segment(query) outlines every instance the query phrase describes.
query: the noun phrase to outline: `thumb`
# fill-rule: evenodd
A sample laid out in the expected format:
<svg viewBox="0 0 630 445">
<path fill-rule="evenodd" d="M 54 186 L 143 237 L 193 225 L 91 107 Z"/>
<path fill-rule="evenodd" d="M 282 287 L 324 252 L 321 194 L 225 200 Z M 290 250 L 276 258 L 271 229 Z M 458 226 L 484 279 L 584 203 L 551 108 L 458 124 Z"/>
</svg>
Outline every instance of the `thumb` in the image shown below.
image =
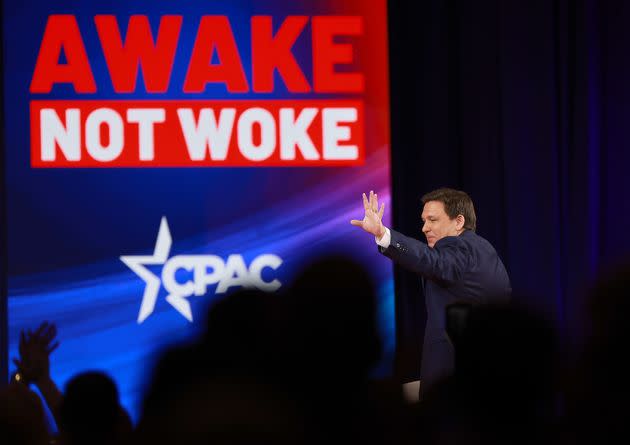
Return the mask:
<svg viewBox="0 0 630 445">
<path fill-rule="evenodd" d="M 349 222 L 354 226 L 362 226 L 363 224 L 363 222 L 359 220 L 354 220 L 354 219 Z"/>
</svg>

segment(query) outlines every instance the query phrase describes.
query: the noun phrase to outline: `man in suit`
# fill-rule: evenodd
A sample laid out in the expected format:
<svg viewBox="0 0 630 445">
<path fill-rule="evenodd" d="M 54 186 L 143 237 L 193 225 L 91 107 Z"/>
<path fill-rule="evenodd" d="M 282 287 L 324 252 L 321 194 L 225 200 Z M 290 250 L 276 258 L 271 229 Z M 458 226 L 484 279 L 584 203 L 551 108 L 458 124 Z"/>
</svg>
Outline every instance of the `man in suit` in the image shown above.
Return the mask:
<svg viewBox="0 0 630 445">
<path fill-rule="evenodd" d="M 422 197 L 423 208 L 421 217 L 423 222 L 422 230 L 427 240 L 426 244 L 385 227 L 382 223 L 384 204 L 379 208 L 377 195 L 371 191 L 369 197 L 363 194 L 365 215 L 363 220 L 352 220 L 351 223 L 374 235 L 380 252 L 407 269 L 419 275 L 424 292 L 427 311 L 427 322 L 425 332 L 420 377 L 424 392 L 435 383 L 452 374 L 454 367 L 454 350 L 446 331 L 446 309 L 449 304 L 457 302 L 476 304 L 506 302 L 511 294 L 510 282 L 505 267 L 490 243 L 475 233 L 476 217 L 472 201 L 466 192 L 445 188 L 430 192 Z"/>
</svg>

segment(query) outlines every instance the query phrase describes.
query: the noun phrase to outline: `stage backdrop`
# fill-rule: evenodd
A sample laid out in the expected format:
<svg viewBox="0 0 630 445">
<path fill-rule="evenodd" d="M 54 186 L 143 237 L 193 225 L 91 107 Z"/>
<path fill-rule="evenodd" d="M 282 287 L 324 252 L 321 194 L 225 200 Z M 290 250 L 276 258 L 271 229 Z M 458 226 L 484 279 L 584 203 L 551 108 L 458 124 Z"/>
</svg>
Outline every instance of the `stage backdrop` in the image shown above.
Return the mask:
<svg viewBox="0 0 630 445">
<path fill-rule="evenodd" d="M 7 208 L 9 357 L 16 357 L 19 332 L 47 320 L 57 323 L 61 345 L 51 358 L 52 376 L 61 387 L 73 374 L 90 369 L 103 369 L 118 382 L 123 403 L 136 419 L 144 381 L 157 355 L 165 346 L 191 337 L 200 326 L 206 305 L 245 285 L 280 292 L 302 267 L 319 254 L 343 251 L 367 266 L 378 284 L 380 325 L 386 356 L 374 376 L 389 374 L 394 346 L 394 326 L 392 264 L 377 253 L 373 240 L 348 222 L 362 215 L 361 193 L 373 189 L 388 206 L 390 177 L 386 1 L 247 1 L 179 2 L 150 0 L 129 2 L 59 1 L 4 2 L 3 21 L 6 204 Z"/>
</svg>

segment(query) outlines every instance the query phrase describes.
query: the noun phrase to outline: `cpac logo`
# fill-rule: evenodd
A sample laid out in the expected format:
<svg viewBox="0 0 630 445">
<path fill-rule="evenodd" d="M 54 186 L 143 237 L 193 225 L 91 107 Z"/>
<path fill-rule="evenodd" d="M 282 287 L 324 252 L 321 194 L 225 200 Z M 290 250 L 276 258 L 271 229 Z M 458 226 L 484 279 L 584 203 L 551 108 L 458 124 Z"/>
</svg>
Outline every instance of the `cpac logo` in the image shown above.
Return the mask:
<svg viewBox="0 0 630 445">
<path fill-rule="evenodd" d="M 215 255 L 179 255 L 168 259 L 172 241 L 166 217 L 162 217 L 155 248 L 153 255 L 121 256 L 121 260 L 146 283 L 137 323 L 142 323 L 154 310 L 161 284 L 168 293 L 166 300 L 182 315 L 192 323 L 193 319 L 190 303 L 185 299 L 193 295 L 198 296 L 205 295 L 209 285 L 218 284 L 215 293 L 220 295 L 233 286 L 253 287 L 270 292 L 277 290 L 283 284 L 276 279 L 267 282 L 262 279 L 262 271 L 266 268 L 277 269 L 282 263 L 282 259 L 272 254 L 264 254 L 255 258 L 247 268 L 241 254 L 230 254 L 226 261 Z M 178 282 L 175 276 L 178 269 L 192 272 L 194 278 L 183 283 Z M 162 265 L 161 280 L 145 266 Z"/>
</svg>

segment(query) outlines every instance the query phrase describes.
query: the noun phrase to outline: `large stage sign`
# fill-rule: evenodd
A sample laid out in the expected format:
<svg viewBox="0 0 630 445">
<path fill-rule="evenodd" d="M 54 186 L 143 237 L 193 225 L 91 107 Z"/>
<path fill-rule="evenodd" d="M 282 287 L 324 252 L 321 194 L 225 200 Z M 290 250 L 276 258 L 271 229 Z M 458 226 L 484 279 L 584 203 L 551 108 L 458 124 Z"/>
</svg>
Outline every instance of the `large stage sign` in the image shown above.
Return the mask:
<svg viewBox="0 0 630 445">
<path fill-rule="evenodd" d="M 373 189 L 389 205 L 389 118 L 386 1 L 185 1 L 81 2 L 3 2 L 5 168 L 7 210 L 9 357 L 16 357 L 19 332 L 47 320 L 57 324 L 61 345 L 52 358 L 52 377 L 62 386 L 73 374 L 90 369 L 106 370 L 118 383 L 123 403 L 136 418 L 148 371 L 163 347 L 192 337 L 200 327 L 207 306 L 233 291 L 248 285 L 272 292 L 281 291 L 310 260 L 325 253 L 340 252 L 353 256 L 372 272 L 379 289 L 378 316 L 386 355 L 374 376 L 387 375 L 391 370 L 394 346 L 394 321 L 392 267 L 363 232 L 348 223 L 362 214 L 361 193 Z"/>
</svg>

